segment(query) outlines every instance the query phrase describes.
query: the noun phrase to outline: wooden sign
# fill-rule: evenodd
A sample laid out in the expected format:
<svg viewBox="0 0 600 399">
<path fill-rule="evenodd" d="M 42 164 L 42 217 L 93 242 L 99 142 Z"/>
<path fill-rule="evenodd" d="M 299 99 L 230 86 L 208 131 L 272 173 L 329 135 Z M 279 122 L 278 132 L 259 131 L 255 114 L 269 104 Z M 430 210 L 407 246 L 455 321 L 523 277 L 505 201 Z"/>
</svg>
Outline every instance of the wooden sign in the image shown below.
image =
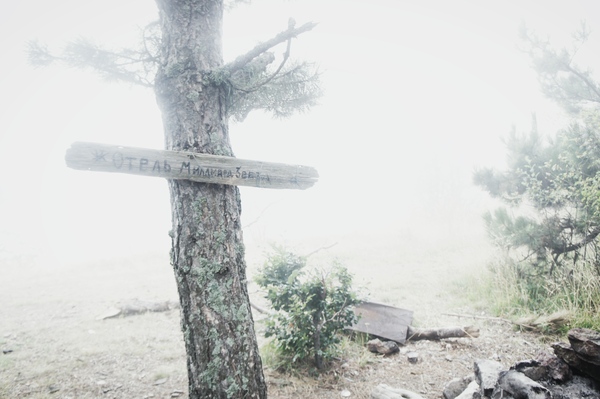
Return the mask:
<svg viewBox="0 0 600 399">
<path fill-rule="evenodd" d="M 68 167 L 79 170 L 101 171 L 160 177 L 171 179 L 184 179 L 207 183 L 280 189 L 305 189 L 314 185 L 318 178 L 318 173 L 313 167 L 246 160 L 230 157 L 202 154 L 198 153 L 157 150 L 81 142 L 74 142 L 67 151 L 65 158 Z"/>
</svg>

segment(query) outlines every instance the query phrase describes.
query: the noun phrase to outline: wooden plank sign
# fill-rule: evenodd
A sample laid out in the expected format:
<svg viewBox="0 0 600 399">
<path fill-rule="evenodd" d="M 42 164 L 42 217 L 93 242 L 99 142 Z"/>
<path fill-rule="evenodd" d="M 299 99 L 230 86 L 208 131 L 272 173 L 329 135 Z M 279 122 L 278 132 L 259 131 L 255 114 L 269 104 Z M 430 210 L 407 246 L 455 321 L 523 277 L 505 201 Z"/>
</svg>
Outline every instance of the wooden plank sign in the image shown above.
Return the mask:
<svg viewBox="0 0 600 399">
<path fill-rule="evenodd" d="M 184 179 L 207 183 L 282 189 L 305 189 L 311 187 L 318 179 L 318 173 L 313 167 L 246 160 L 236 158 L 196 153 L 146 149 L 84 142 L 74 142 L 67 151 L 65 158 L 68 167 L 79 170 L 111 172 L 160 177 L 171 179 Z"/>
</svg>

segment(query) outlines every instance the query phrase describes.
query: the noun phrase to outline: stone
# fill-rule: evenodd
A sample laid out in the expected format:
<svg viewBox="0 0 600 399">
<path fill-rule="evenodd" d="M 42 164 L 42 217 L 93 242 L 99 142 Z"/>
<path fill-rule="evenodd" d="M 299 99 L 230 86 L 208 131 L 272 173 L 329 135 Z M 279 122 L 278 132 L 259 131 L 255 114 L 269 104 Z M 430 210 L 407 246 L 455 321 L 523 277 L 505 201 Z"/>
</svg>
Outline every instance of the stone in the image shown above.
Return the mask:
<svg viewBox="0 0 600 399">
<path fill-rule="evenodd" d="M 476 399 L 480 399 L 479 386 L 476 381 L 471 381 L 463 392 L 454 399 L 473 399 L 478 398 Z"/>
<path fill-rule="evenodd" d="M 540 367 L 544 367 L 546 369 L 547 377 L 548 378 L 558 383 L 564 383 L 570 380 L 573 376 L 572 371 L 568 364 L 554 354 L 544 351 L 542 351 L 537 355 L 535 360 L 539 363 Z"/>
<path fill-rule="evenodd" d="M 474 381 L 474 375 L 470 375 L 462 378 L 455 378 L 450 381 L 444 386 L 443 390 L 442 395 L 444 399 L 454 399 L 466 390 L 470 383 Z"/>
<path fill-rule="evenodd" d="M 480 388 L 481 397 L 489 397 L 492 393 L 495 387 L 501 372 L 504 371 L 504 367 L 498 362 L 486 359 L 477 359 L 474 364 L 475 378 Z"/>
<path fill-rule="evenodd" d="M 491 395 L 491 399 L 519 399 L 523 398 L 532 399 L 552 399 L 552 394 L 547 388 L 526 376 L 522 373 L 515 370 L 508 370 L 500 373 L 496 386 Z"/>
<path fill-rule="evenodd" d="M 385 355 L 393 354 L 399 351 L 399 347 L 395 342 L 391 341 L 387 341 L 383 342 L 378 339 L 374 339 L 367 342 L 367 347 L 370 352 L 375 353 L 379 353 Z"/>
<path fill-rule="evenodd" d="M 582 328 L 573 328 L 568 333 L 568 338 L 573 350 L 586 359 L 597 362 L 600 361 L 600 332 L 594 330 Z"/>
<path fill-rule="evenodd" d="M 564 342 L 558 342 L 551 345 L 555 353 L 555 354 L 564 361 L 572 368 L 575 369 L 581 373 L 590 377 L 600 383 L 600 362 L 591 361 L 578 354 L 574 349 Z"/>
<path fill-rule="evenodd" d="M 548 369 L 540 364 L 538 361 L 531 359 L 532 360 L 518 361 L 515 365 L 511 367 L 511 370 L 515 370 L 522 373 L 531 379 L 535 381 L 539 381 L 544 380 L 548 378 Z"/>
<path fill-rule="evenodd" d="M 409 363 L 416 364 L 419 360 L 419 354 L 416 352 L 412 351 L 407 353 L 407 358 L 409 362 Z"/>
</svg>

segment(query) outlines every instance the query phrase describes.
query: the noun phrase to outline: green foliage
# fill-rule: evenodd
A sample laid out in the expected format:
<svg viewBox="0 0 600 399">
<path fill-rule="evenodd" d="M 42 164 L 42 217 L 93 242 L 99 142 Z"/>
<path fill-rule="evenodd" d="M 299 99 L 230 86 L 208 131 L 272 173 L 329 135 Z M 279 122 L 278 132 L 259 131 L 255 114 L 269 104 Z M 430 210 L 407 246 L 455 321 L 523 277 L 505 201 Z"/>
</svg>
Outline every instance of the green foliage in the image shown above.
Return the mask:
<svg viewBox="0 0 600 399">
<path fill-rule="evenodd" d="M 269 255 L 265 263 L 259 273 L 255 278 L 255 280 L 260 287 L 267 288 L 273 286 L 278 286 L 287 283 L 289 278 L 293 277 L 295 278 L 299 271 L 306 266 L 306 259 L 302 257 L 287 251 L 281 248 L 275 248 L 275 251 Z"/>
<path fill-rule="evenodd" d="M 340 341 L 338 332 L 358 321 L 352 307 L 359 302 L 357 295 L 352 289 L 352 275 L 343 267 L 335 263 L 329 272 L 305 271 L 306 259 L 281 248 L 276 248 L 275 252 L 269 256 L 264 266 L 260 271 L 256 279 L 257 283 L 267 291 L 267 298 L 275 311 L 268 317 L 265 337 L 275 337 L 275 344 L 278 350 L 293 363 L 300 362 L 313 358 L 318 369 L 323 368 L 324 361 L 331 357 Z"/>
<path fill-rule="evenodd" d="M 221 87 L 225 100 L 227 116 L 242 122 L 253 110 L 261 110 L 270 113 L 277 118 L 285 118 L 308 110 L 317 104 L 317 99 L 322 95 L 320 74 L 313 64 L 306 62 L 290 61 L 291 38 L 279 66 L 272 65 L 276 58 L 273 52 L 265 50 L 257 54 L 253 54 L 241 67 L 230 74 L 230 64 L 207 71 L 202 71 L 202 84 Z M 156 21 L 148 24 L 141 32 L 139 44 L 133 48 L 114 50 L 104 48 L 87 39 L 80 38 L 69 42 L 61 53 L 52 53 L 45 44 L 35 41 L 28 42 L 28 55 L 30 64 L 37 67 L 47 66 L 55 62 L 61 62 L 69 66 L 81 69 L 90 68 L 107 80 L 119 81 L 154 88 L 155 78 L 160 62 L 160 51 L 162 44 L 160 24 Z M 166 72 L 169 77 L 175 77 L 187 73 L 198 73 L 181 64 L 175 64 Z M 191 89 L 188 100 L 195 101 L 199 96 L 197 91 Z M 246 0 L 233 0 L 227 3 L 233 6 L 247 2 Z"/>
<path fill-rule="evenodd" d="M 28 42 L 28 50 L 29 62 L 36 67 L 46 66 L 54 62 L 62 62 L 72 67 L 80 69 L 90 68 L 108 80 L 120 81 L 153 88 L 154 80 L 159 60 L 160 42 L 159 26 L 157 22 L 152 22 L 141 31 L 139 45 L 131 49 L 109 50 L 98 45 L 87 39 L 79 38 L 68 43 L 61 54 L 53 54 L 48 50 L 47 46 L 36 41 Z"/>
<path fill-rule="evenodd" d="M 320 86 L 320 74 L 310 63 L 291 63 L 289 67 L 284 67 L 276 73 L 266 69 L 260 71 L 252 70 L 253 74 L 245 75 L 243 80 L 237 74 L 232 77 L 232 91 L 230 109 L 230 114 L 238 121 L 243 121 L 251 111 L 260 109 L 270 113 L 277 118 L 286 118 L 297 112 L 305 112 L 317 104 L 317 100 L 322 94 Z"/>
<path fill-rule="evenodd" d="M 497 246 L 501 248 L 507 256 L 504 263 L 506 270 L 495 268 L 496 276 L 501 280 L 500 274 L 514 276 L 513 293 L 502 297 L 512 297 L 508 304 L 534 312 L 549 312 L 561 309 L 580 310 L 580 315 L 593 314 L 600 310 L 600 249 L 598 239 L 600 232 L 600 106 L 600 92 L 589 71 L 581 69 L 574 64 L 573 58 L 578 49 L 571 51 L 564 49 L 557 51 L 524 29 L 523 36 L 535 68 L 538 73 L 543 92 L 567 110 L 572 117 L 571 125 L 558 131 L 554 137 L 544 138 L 538 134 L 535 119 L 530 134 L 518 135 L 513 131 L 506 140 L 508 154 L 506 171 L 483 169 L 474 174 L 475 183 L 487 190 L 490 195 L 503 201 L 506 206 L 484 215 L 489 235 Z M 577 38 L 582 44 L 588 35 L 584 28 Z"/>
<path fill-rule="evenodd" d="M 501 173 L 488 170 L 479 171 L 475 175 L 475 182 L 487 190 L 490 194 L 503 200 L 511 209 L 501 208 L 484 216 L 491 237 L 497 245 L 507 250 L 514 250 L 535 267 L 538 273 L 551 273 L 564 262 L 575 256 L 596 262 L 597 237 L 600 232 L 600 202 L 598 189 L 600 174 L 600 125 L 593 125 L 583 122 L 574 123 L 568 128 L 559 132 L 554 140 L 543 141 L 538 138 L 535 131 L 526 136 L 511 135 L 507 141 L 511 161 L 507 171 Z"/>
<path fill-rule="evenodd" d="M 600 86 L 594 80 L 592 71 L 578 66 L 575 62 L 576 56 L 584 49 L 584 45 L 589 39 L 590 31 L 585 22 L 582 22 L 579 30 L 572 36 L 574 40 L 570 48 L 555 49 L 547 39 L 543 40 L 523 26 L 520 31 L 520 35 L 525 50 L 530 56 L 533 68 L 536 71 L 542 92 L 564 108 L 568 112 L 574 115 L 578 114 L 582 109 L 593 108 L 600 102 Z"/>
</svg>

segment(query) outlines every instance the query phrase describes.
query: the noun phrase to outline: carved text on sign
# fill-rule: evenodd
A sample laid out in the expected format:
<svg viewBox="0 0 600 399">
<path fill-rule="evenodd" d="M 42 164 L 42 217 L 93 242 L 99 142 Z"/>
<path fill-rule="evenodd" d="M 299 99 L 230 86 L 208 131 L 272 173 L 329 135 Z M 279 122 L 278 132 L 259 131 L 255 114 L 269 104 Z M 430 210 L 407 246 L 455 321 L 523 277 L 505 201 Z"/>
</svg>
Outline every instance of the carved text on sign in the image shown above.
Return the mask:
<svg viewBox="0 0 600 399">
<path fill-rule="evenodd" d="M 307 166 L 282 164 L 245 160 L 235 158 L 187 152 L 154 150 L 92 143 L 78 143 L 73 144 L 67 152 L 66 159 L 68 166 L 75 169 L 123 173 L 161 177 L 172 179 L 184 179 L 216 184 L 242 185 L 269 188 L 285 188 L 304 189 L 310 187 L 316 182 L 318 175 L 315 169 Z"/>
</svg>

